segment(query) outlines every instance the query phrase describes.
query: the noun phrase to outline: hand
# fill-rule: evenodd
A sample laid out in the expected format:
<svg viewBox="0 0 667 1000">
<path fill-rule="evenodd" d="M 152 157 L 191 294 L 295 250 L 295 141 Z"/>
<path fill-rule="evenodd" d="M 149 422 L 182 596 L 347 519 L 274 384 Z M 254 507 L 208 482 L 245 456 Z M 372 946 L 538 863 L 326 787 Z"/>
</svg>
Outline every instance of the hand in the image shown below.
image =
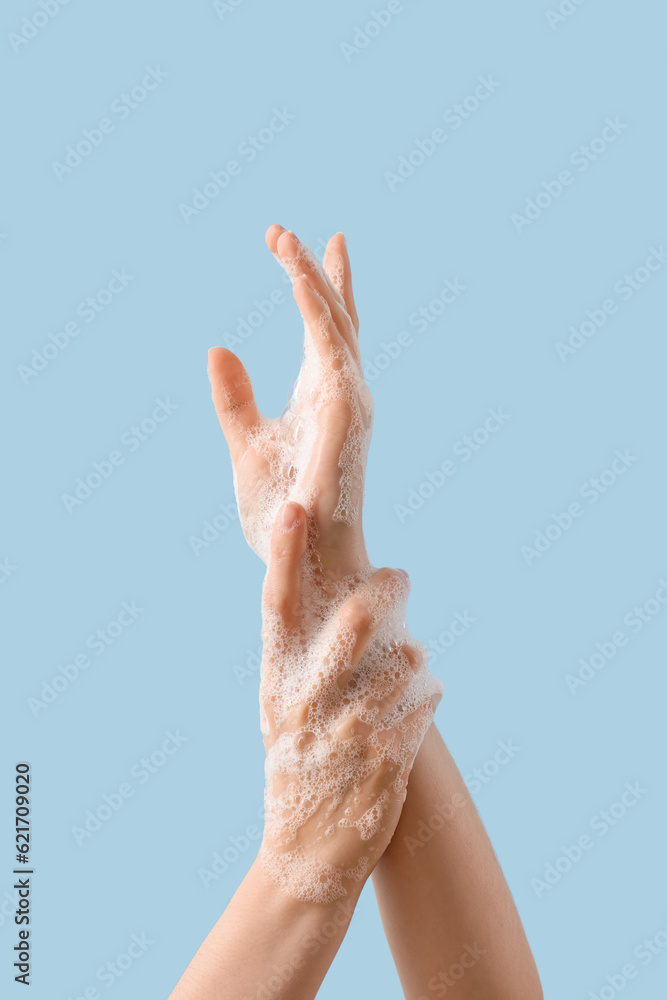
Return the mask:
<svg viewBox="0 0 667 1000">
<path fill-rule="evenodd" d="M 373 407 L 371 394 L 364 381 L 358 344 L 358 323 L 352 290 L 350 266 L 343 234 L 339 233 L 328 242 L 322 268 L 314 254 L 291 233 L 274 224 L 266 233 L 267 245 L 293 280 L 293 293 L 305 325 L 304 357 L 298 382 L 286 412 L 278 419 L 269 419 L 259 414 L 249 377 L 242 363 L 231 351 L 214 347 L 208 354 L 214 404 L 230 450 L 240 519 L 247 541 L 262 559 L 267 563 L 271 528 L 281 503 L 288 499 L 299 501 L 309 512 L 313 555 L 323 574 L 322 585 L 368 566 L 361 519 L 366 461 L 372 428 Z"/>
<path fill-rule="evenodd" d="M 264 865 L 280 886 L 297 899 L 328 903 L 342 895 L 370 873 L 390 841 L 401 813 L 410 769 L 441 694 L 441 684 L 428 672 L 426 648 L 408 634 L 404 621 L 409 586 L 407 574 L 400 570 L 370 570 L 349 581 L 333 609 L 325 597 L 308 602 L 310 569 L 305 559 L 308 529 L 306 510 L 291 501 L 282 507 L 272 533 L 270 557 L 263 592 L 263 652 L 260 689 L 261 720 L 266 752 L 265 831 L 261 855 Z"/>
</svg>

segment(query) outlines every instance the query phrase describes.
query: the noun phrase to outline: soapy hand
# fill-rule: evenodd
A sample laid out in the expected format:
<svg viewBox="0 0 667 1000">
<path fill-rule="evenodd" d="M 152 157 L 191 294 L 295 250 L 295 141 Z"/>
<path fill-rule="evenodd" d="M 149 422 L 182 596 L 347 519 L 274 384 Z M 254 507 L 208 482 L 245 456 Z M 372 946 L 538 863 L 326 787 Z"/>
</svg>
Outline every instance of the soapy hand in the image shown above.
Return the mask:
<svg viewBox="0 0 667 1000">
<path fill-rule="evenodd" d="M 342 233 L 329 240 L 322 268 L 313 253 L 292 234 L 275 225 L 267 231 L 267 244 L 290 276 L 305 328 L 304 359 L 288 407 L 279 420 L 260 416 L 246 369 L 232 352 L 216 347 L 208 355 L 215 407 L 231 453 L 239 514 L 247 541 L 268 565 L 263 594 L 263 652 L 260 689 L 261 725 L 266 749 L 265 828 L 261 857 L 266 870 L 289 895 L 301 900 L 332 902 L 368 876 L 391 839 L 403 805 L 409 773 L 442 692 L 441 683 L 429 673 L 425 647 L 410 636 L 404 620 L 409 584 L 403 571 L 377 570 L 368 561 L 361 524 L 365 472 L 374 408 L 362 371 L 348 257 Z"/>
<path fill-rule="evenodd" d="M 393 835 L 405 797 L 409 772 L 441 694 L 441 684 L 428 672 L 426 649 L 409 635 L 404 620 L 409 584 L 405 571 L 369 568 L 338 582 L 336 596 L 321 595 L 314 583 L 312 565 L 307 558 L 308 523 L 305 509 L 292 501 L 282 506 L 272 533 L 270 556 L 263 592 L 263 653 L 260 690 L 261 722 L 266 751 L 265 830 L 261 856 L 266 869 L 286 892 L 297 899 L 326 903 L 344 895 L 371 872 Z"/>
<path fill-rule="evenodd" d="M 364 381 L 358 343 L 358 321 L 352 292 L 350 266 L 344 237 L 340 232 L 329 241 L 322 267 L 314 254 L 293 234 L 274 224 L 266 233 L 267 245 L 293 280 L 293 293 L 305 324 L 304 355 L 300 373 L 284 414 L 279 419 L 267 418 L 259 413 L 249 377 L 239 358 L 224 348 L 213 348 L 208 354 L 214 404 L 230 450 L 240 518 L 244 533 L 253 550 L 267 563 L 271 529 L 281 503 L 290 498 L 308 509 L 311 539 L 320 561 L 322 584 L 368 566 L 361 521 L 366 461 L 371 434 L 373 413 L 372 397 Z"/>
</svg>

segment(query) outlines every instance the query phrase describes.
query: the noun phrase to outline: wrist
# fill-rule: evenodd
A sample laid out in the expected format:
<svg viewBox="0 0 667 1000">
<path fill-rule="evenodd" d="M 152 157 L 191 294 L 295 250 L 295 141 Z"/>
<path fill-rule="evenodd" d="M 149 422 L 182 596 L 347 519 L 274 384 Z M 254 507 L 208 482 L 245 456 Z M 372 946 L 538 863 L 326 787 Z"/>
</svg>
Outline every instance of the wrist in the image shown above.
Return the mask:
<svg viewBox="0 0 667 1000">
<path fill-rule="evenodd" d="M 264 863 L 261 848 L 246 877 L 250 884 L 264 915 L 274 927 L 280 927 L 283 934 L 289 928 L 289 936 L 293 943 L 294 955 L 308 954 L 313 956 L 322 947 L 330 945 L 338 946 L 348 927 L 364 886 L 370 874 L 348 885 L 343 896 L 328 902 L 296 899 L 277 883 Z"/>
<path fill-rule="evenodd" d="M 296 909 L 308 905 L 312 906 L 319 912 L 324 912 L 327 906 L 336 905 L 340 900 L 351 901 L 354 907 L 379 858 L 374 851 L 359 854 L 358 846 L 352 851 L 343 849 L 334 838 L 325 845 L 314 845 L 297 837 L 290 849 L 279 847 L 265 836 L 254 863 L 257 879 L 281 898 L 297 904 Z"/>
</svg>

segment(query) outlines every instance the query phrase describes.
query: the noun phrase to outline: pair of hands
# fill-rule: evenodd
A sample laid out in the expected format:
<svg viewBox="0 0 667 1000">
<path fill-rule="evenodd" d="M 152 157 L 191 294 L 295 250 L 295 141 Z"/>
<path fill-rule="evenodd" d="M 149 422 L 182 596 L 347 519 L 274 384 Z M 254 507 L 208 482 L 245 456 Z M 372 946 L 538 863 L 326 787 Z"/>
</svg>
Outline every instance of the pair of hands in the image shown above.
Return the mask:
<svg viewBox="0 0 667 1000">
<path fill-rule="evenodd" d="M 409 583 L 404 571 L 372 568 L 366 553 L 361 518 L 366 460 L 373 418 L 372 399 L 363 379 L 349 261 L 342 233 L 330 239 L 322 263 L 291 233 L 273 225 L 266 234 L 267 245 L 289 275 L 305 329 L 304 358 L 297 389 L 281 419 L 260 416 L 248 374 L 239 359 L 226 349 L 213 348 L 208 358 L 215 407 L 230 450 L 241 523 L 248 543 L 268 565 L 263 592 L 263 652 L 260 688 L 261 722 L 266 751 L 266 823 L 261 858 L 277 883 L 295 898 L 330 903 L 368 875 L 391 839 L 403 804 L 410 769 L 441 694 L 441 686 L 428 672 L 426 650 L 408 634 L 404 621 Z"/>
</svg>

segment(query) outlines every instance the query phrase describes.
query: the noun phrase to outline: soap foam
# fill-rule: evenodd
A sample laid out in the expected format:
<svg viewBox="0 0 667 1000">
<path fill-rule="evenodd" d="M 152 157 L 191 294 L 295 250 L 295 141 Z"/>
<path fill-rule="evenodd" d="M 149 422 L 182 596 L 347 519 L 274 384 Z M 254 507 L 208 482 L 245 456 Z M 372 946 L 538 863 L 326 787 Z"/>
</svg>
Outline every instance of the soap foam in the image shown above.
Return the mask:
<svg viewBox="0 0 667 1000">
<path fill-rule="evenodd" d="M 394 573 L 372 586 L 373 565 L 339 580 L 321 565 L 316 525 L 317 486 L 308 471 L 318 438 L 318 415 L 328 403 L 340 402 L 350 417 L 339 460 L 339 494 L 332 519 L 353 526 L 362 514 L 364 476 L 373 423 L 373 403 L 357 357 L 332 334 L 330 313 L 326 309 L 315 329 L 306 325 L 304 354 L 299 377 L 291 392 L 288 405 L 279 419 L 264 418 L 246 435 L 248 445 L 268 471 L 251 514 L 244 510 L 235 484 L 241 522 L 247 542 L 268 563 L 271 533 L 279 508 L 287 499 L 301 503 L 308 513 L 309 535 L 303 569 L 303 618 L 299 628 L 289 632 L 279 618 L 265 610 L 260 691 L 261 726 L 266 746 L 265 832 L 261 853 L 263 864 L 279 887 L 296 899 L 328 903 L 346 894 L 348 885 L 365 877 L 390 840 L 403 802 L 410 770 L 442 693 L 442 684 L 429 672 L 426 648 L 411 636 L 405 624 L 407 585 Z M 370 642 L 353 668 L 351 661 L 357 637 L 353 624 L 338 613 L 351 596 L 374 629 Z M 297 257 L 287 260 L 275 257 L 294 281 L 303 271 L 304 260 L 325 275 L 312 251 L 299 242 Z M 332 293 L 342 306 L 343 258 L 334 267 Z"/>
<path fill-rule="evenodd" d="M 386 580 L 368 586 L 374 567 L 336 582 L 336 595 L 328 597 L 317 584 L 317 571 L 310 564 L 303 587 L 311 598 L 299 628 L 289 631 L 277 616 L 265 611 L 260 691 L 261 724 L 267 750 L 263 863 L 279 885 L 296 899 L 327 903 L 347 893 L 346 882 L 360 880 L 373 867 L 392 835 L 405 794 L 410 770 L 441 693 L 441 685 L 427 669 L 428 655 L 423 645 L 409 635 L 404 619 L 408 587 L 398 575 L 388 572 Z M 358 634 L 339 609 L 353 594 L 373 630 L 371 641 L 355 666 L 351 662 Z"/>
</svg>

